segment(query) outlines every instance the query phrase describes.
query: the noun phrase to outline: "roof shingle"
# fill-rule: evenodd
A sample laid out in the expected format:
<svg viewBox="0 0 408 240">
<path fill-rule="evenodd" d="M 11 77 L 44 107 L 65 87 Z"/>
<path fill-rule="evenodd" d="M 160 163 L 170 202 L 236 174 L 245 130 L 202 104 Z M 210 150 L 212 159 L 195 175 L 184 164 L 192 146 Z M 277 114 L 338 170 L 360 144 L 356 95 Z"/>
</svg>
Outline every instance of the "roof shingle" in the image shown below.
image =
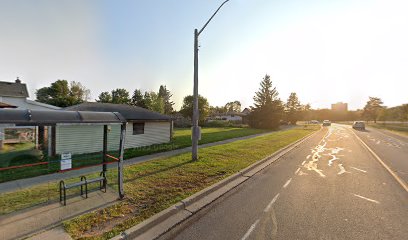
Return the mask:
<svg viewBox="0 0 408 240">
<path fill-rule="evenodd" d="M 169 121 L 172 119 L 168 116 L 155 112 L 140 107 L 123 104 L 102 103 L 94 102 L 88 102 L 64 108 L 64 110 L 73 111 L 86 111 L 109 112 L 118 112 L 127 120 L 150 120 Z"/>
<path fill-rule="evenodd" d="M 0 81 L 0 96 L 9 97 L 19 97 L 26 98 L 29 96 L 28 93 L 27 89 L 26 84 L 20 82 L 22 81 L 19 80 L 15 82 L 6 82 Z"/>
</svg>

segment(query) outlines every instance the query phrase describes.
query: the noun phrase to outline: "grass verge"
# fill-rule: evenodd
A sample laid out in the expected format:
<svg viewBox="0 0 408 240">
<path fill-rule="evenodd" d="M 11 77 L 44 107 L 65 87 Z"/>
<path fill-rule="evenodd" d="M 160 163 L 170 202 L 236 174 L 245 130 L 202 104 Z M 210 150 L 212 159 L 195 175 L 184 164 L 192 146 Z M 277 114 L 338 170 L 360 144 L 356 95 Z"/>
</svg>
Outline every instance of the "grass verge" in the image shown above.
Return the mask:
<svg viewBox="0 0 408 240">
<path fill-rule="evenodd" d="M 408 125 L 398 124 L 387 124 L 369 123 L 368 126 L 380 129 L 383 129 L 388 130 L 400 135 L 407 136 L 408 136 Z"/>
<path fill-rule="evenodd" d="M 317 126 L 307 128 L 299 128 L 272 133 L 267 135 L 217 146 L 200 149 L 200 160 L 193 162 L 189 153 L 135 165 L 125 169 L 125 183 L 126 199 L 110 207 L 83 215 L 68 221 L 64 222 L 65 230 L 75 239 L 108 239 L 137 224 L 183 199 L 231 175 L 278 150 L 316 130 Z"/>
<path fill-rule="evenodd" d="M 177 202 L 229 176 L 285 146 L 297 140 L 318 129 L 318 127 L 298 128 L 276 132 L 262 136 L 217 146 L 200 149 L 200 161 L 191 162 L 189 153 L 133 165 L 125 168 L 125 183 L 126 199 L 108 208 L 80 216 L 64 223 L 65 228 L 74 239 L 107 239 L 135 225 Z M 5 214 L 49 201 L 56 201 L 58 197 L 58 190 L 57 183 L 51 182 L 50 183 L 10 193 L 0 194 L 0 215 Z M 116 171 L 110 170 L 108 176 L 110 187 L 116 187 Z M 78 180 L 72 179 L 67 182 Z"/>
<path fill-rule="evenodd" d="M 22 161 L 10 161 L 10 157 L 6 157 L 5 153 L 0 152 L 0 167 L 5 167 L 25 164 L 46 161 L 49 163 L 45 165 L 35 166 L 27 168 L 4 170 L 0 172 L 0 183 L 19 179 L 33 177 L 57 172 L 60 167 L 59 157 L 49 157 L 48 159 L 36 158 L 33 160 L 27 156 L 26 152 L 18 151 L 14 151 L 6 154 L 15 157 L 20 157 Z M 160 152 L 168 151 L 187 147 L 191 146 L 191 129 L 175 129 L 172 142 L 125 150 L 124 158 L 128 159 Z M 224 140 L 234 138 L 252 135 L 267 132 L 266 130 L 247 128 L 236 128 L 227 127 L 223 128 L 202 128 L 202 140 L 199 141 L 199 144 L 205 144 Z M 97 164 L 102 162 L 102 153 L 91 153 L 89 154 L 81 154 L 73 156 L 73 167 L 75 168 Z M 117 155 L 117 152 L 110 152 L 111 155 Z M 35 151 L 31 149 L 25 151 Z"/>
</svg>

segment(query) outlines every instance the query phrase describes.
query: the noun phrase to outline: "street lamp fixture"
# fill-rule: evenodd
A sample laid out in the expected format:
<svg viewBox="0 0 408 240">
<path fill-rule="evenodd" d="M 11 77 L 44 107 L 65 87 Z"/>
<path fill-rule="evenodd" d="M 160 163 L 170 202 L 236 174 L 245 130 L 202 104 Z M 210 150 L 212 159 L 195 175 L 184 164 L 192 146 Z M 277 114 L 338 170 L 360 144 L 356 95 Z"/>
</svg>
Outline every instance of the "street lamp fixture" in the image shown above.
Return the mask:
<svg viewBox="0 0 408 240">
<path fill-rule="evenodd" d="M 192 133 L 192 160 L 195 160 L 194 161 L 198 159 L 198 142 L 200 134 L 200 129 L 198 125 L 199 116 L 198 103 L 198 37 L 221 8 L 224 4 L 225 4 L 230 0 L 227 0 L 222 3 L 210 18 L 205 24 L 199 31 L 196 28 L 194 31 L 194 81 L 193 98 L 193 102 Z"/>
</svg>

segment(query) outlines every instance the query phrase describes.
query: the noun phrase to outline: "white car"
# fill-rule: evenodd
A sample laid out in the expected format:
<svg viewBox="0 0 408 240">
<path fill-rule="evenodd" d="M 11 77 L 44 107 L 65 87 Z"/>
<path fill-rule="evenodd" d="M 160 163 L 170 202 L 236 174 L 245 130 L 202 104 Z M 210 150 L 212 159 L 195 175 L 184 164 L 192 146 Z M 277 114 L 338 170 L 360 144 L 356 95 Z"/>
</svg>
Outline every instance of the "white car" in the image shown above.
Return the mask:
<svg viewBox="0 0 408 240">
<path fill-rule="evenodd" d="M 328 120 L 324 120 L 322 125 L 325 126 L 331 126 L 331 122 Z"/>
</svg>

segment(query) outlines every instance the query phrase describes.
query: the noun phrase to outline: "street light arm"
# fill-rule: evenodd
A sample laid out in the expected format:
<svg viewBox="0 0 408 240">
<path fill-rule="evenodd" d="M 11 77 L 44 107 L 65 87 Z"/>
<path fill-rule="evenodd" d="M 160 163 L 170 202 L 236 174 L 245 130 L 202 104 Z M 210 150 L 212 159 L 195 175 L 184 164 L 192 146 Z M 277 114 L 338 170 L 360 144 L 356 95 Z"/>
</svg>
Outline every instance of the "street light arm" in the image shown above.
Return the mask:
<svg viewBox="0 0 408 240">
<path fill-rule="evenodd" d="M 198 37 L 201 33 L 206 27 L 213 18 L 225 3 L 226 3 L 230 0 L 227 0 L 223 2 L 214 13 L 211 17 L 200 30 L 197 35 Z"/>
</svg>

